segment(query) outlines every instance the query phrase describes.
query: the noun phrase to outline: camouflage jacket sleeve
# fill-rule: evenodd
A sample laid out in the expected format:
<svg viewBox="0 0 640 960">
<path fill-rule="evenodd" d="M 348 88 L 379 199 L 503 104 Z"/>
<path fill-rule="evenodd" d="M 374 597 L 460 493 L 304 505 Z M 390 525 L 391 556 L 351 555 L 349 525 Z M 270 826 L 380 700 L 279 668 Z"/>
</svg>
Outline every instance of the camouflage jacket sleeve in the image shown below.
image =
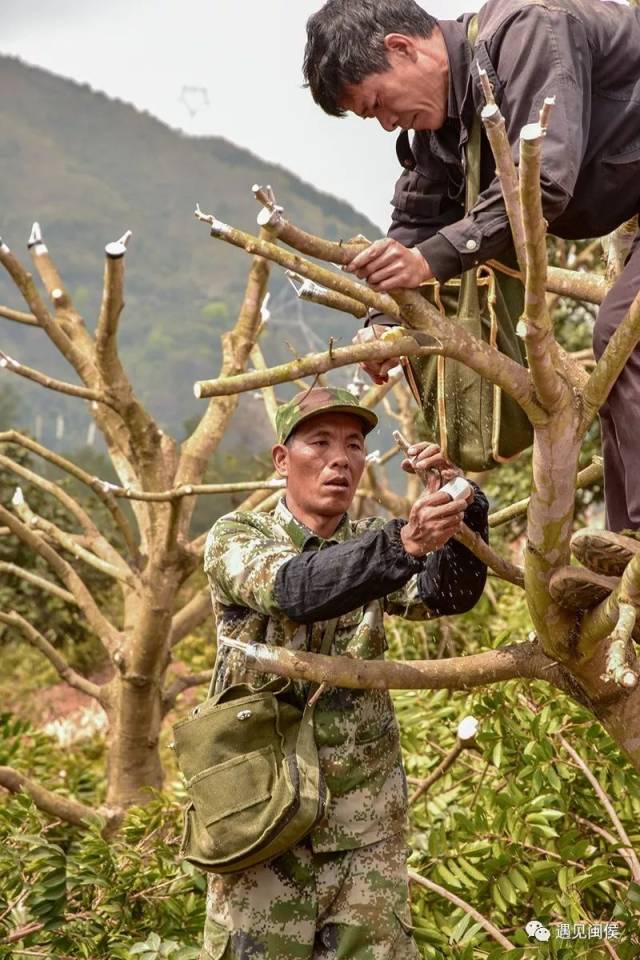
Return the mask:
<svg viewBox="0 0 640 960">
<path fill-rule="evenodd" d="M 458 541 L 451 539 L 442 548 L 427 555 L 422 562 L 422 569 L 401 589 L 387 596 L 385 602 L 385 611 L 410 620 L 424 620 L 436 617 L 463 613 L 469 610 L 476 604 L 483 592 L 486 580 L 486 566 Z M 475 497 L 465 512 L 464 521 L 488 543 L 488 501 L 483 492 L 474 483 Z"/>
<path fill-rule="evenodd" d="M 274 585 L 279 568 L 298 554 L 294 545 L 285 539 L 278 539 L 269 527 L 268 518 L 248 513 L 232 514 L 223 517 L 214 524 L 207 539 L 204 566 L 213 592 L 221 603 L 246 607 L 270 616 L 280 612 L 274 593 Z"/>
</svg>

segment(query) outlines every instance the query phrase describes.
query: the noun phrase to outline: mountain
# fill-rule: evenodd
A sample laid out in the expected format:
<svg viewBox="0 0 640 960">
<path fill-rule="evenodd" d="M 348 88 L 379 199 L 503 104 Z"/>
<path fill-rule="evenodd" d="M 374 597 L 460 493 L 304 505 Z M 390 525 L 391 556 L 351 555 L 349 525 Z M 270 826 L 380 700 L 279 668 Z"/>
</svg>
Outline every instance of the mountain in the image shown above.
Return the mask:
<svg viewBox="0 0 640 960">
<path fill-rule="evenodd" d="M 0 57 L 0 126 L 0 236 L 29 264 L 25 246 L 33 220 L 41 223 L 47 245 L 89 327 L 93 328 L 100 301 L 105 244 L 131 229 L 133 234 L 126 260 L 126 302 L 120 338 L 122 357 L 140 395 L 165 429 L 181 436 L 184 422 L 204 409 L 191 393 L 194 380 L 215 376 L 219 368 L 219 334 L 230 327 L 240 305 L 250 262 L 248 255 L 209 237 L 207 228 L 192 217 L 195 204 L 234 225 L 255 233 L 258 208 L 250 189 L 253 183 L 271 183 L 288 217 L 309 231 L 334 240 L 361 233 L 375 238 L 380 231 L 348 204 L 318 190 L 286 171 L 219 137 L 196 138 L 185 135 L 122 102 L 9 57 Z M 331 335 L 350 342 L 355 324 L 352 318 L 298 303 L 278 267 L 271 284 L 273 321 L 265 346 L 270 361 L 290 357 L 285 340 L 302 353 L 322 347 Z M 39 414 L 45 442 L 59 448 L 84 443 L 89 420 L 83 404 L 15 379 L 23 406 L 23 422 L 32 427 Z M 42 332 L 0 319 L 0 348 L 21 361 L 70 381 L 74 373 L 56 355 Z M 21 309 L 24 305 L 7 277 L 0 275 L 0 302 Z M 54 437 L 54 422 L 61 413 L 65 419 L 65 438 Z M 280 117 L 274 104 L 274 120 L 296 122 Z"/>
</svg>

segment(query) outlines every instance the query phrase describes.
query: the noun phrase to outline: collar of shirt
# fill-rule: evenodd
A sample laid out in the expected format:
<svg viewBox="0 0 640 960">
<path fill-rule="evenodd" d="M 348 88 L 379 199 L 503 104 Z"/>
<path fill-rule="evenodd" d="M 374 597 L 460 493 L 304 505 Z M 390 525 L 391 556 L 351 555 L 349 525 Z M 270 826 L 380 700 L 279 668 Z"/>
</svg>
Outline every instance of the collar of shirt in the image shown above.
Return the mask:
<svg viewBox="0 0 640 960">
<path fill-rule="evenodd" d="M 459 146 L 461 147 L 466 143 L 475 108 L 473 101 L 471 76 L 472 62 L 472 53 L 467 35 L 470 21 L 474 14 L 465 14 L 458 20 L 444 20 L 438 21 L 448 53 L 449 65 L 448 119 L 444 126 L 454 127 L 453 120 L 459 135 Z"/>
<path fill-rule="evenodd" d="M 273 515 L 275 519 L 288 535 L 296 547 L 303 551 L 313 549 L 319 549 L 324 545 L 339 543 L 351 539 L 352 534 L 350 520 L 345 512 L 335 532 L 327 539 L 321 537 L 310 529 L 293 515 L 287 506 L 285 496 L 278 501 Z"/>
</svg>

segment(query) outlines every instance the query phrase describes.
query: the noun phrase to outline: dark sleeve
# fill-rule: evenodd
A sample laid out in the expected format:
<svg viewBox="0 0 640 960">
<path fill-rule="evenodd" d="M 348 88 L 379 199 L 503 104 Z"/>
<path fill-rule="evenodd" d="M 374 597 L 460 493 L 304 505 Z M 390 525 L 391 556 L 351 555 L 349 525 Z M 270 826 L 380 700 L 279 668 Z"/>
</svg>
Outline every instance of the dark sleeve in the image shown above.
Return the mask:
<svg viewBox="0 0 640 960">
<path fill-rule="evenodd" d="M 304 552 L 284 564 L 278 571 L 275 582 L 275 596 L 279 609 L 292 620 L 303 623 L 311 623 L 338 617 L 400 588 L 417 573 L 422 570 L 424 560 L 413 557 L 405 551 L 400 535 L 404 520 L 392 520 L 379 530 L 367 532 L 354 540 L 332 545 L 320 550 Z"/>
<path fill-rule="evenodd" d="M 479 43 L 472 70 L 482 66 L 497 79 L 498 97 L 514 159 L 518 163 L 520 133 L 523 126 L 537 120 L 545 97 L 555 96 L 556 100 L 542 150 L 541 188 L 543 212 L 551 227 L 571 200 L 589 135 L 591 92 L 591 52 L 584 24 L 566 11 L 529 3 L 523 6 L 486 48 Z M 501 255 L 511 242 L 510 229 L 498 178 L 494 178 L 468 214 L 418 245 L 438 279 L 443 282 L 478 264 Z"/>
<path fill-rule="evenodd" d="M 441 229 L 459 220 L 464 214 L 464 209 L 459 203 L 449 197 L 447 173 L 444 163 L 431 152 L 429 145 L 429 133 L 418 132 L 414 136 L 412 148 L 407 131 L 403 131 L 397 139 L 396 150 L 400 164 L 412 169 L 404 169 L 397 181 L 391 203 L 392 207 L 391 224 L 386 235 L 411 248 L 437 236 Z M 386 315 L 370 310 L 364 325 L 374 324 L 389 326 L 397 325 L 397 321 Z M 430 263 L 431 268 L 437 276 L 434 266 Z M 443 240 L 445 247 L 450 245 Z"/>
<path fill-rule="evenodd" d="M 423 569 L 418 578 L 418 591 L 421 598 L 434 616 L 440 616 L 464 613 L 476 604 L 483 592 L 486 580 L 486 565 L 457 540 L 451 539 L 440 549 L 426 556 L 423 562 Z M 488 501 L 483 492 L 474 483 L 475 497 L 465 512 L 464 520 L 468 527 L 481 535 L 482 539 L 488 542 Z"/>
</svg>

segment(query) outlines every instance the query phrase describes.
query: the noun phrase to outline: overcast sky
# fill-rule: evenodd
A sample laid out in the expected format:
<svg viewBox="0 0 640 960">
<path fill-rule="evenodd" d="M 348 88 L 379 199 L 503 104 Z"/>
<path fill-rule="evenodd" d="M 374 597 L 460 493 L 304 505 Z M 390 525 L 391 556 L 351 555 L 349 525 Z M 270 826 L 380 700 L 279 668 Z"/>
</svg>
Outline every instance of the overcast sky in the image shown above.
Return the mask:
<svg viewBox="0 0 640 960">
<path fill-rule="evenodd" d="M 196 135 L 220 135 L 270 161 L 282 164 L 315 186 L 346 199 L 386 231 L 393 184 L 399 171 L 394 151 L 394 134 L 386 134 L 375 122 L 352 117 L 341 120 L 325 116 L 302 87 L 301 66 L 307 17 L 321 6 L 322 0 L 108 0 L 2 0 L 2 32 L 0 51 L 71 78 L 144 109 L 174 127 Z M 479 8 L 479 0 L 435 0 L 425 7 L 438 18 L 454 18 L 466 10 Z"/>
</svg>

